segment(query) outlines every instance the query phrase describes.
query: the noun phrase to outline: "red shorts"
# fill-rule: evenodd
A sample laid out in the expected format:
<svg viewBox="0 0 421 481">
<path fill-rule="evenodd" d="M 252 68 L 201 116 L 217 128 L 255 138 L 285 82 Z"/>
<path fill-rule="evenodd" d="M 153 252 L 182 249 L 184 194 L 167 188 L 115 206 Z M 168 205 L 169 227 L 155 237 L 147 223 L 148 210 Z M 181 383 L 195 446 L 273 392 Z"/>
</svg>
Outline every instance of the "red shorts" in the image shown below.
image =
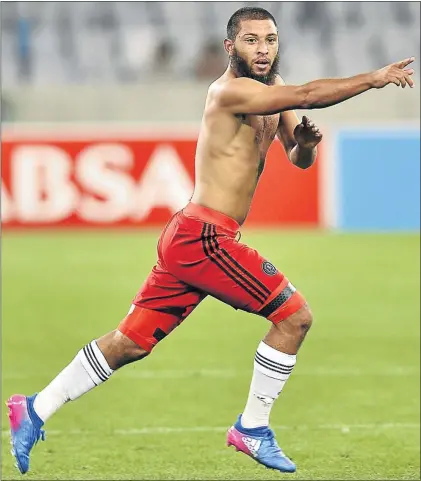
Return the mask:
<svg viewBox="0 0 421 481">
<path fill-rule="evenodd" d="M 161 234 L 158 243 L 158 259 L 150 274 L 135 297 L 131 310 L 119 326 L 119 330 L 147 351 L 151 351 L 154 346 L 185 319 L 206 296 L 210 295 L 235 308 L 260 315 L 276 324 L 299 310 L 305 303 L 305 299 L 292 285 L 285 276 L 255 250 L 236 240 L 240 225 L 235 220 L 219 212 L 189 202 L 185 208 L 173 216 Z"/>
</svg>

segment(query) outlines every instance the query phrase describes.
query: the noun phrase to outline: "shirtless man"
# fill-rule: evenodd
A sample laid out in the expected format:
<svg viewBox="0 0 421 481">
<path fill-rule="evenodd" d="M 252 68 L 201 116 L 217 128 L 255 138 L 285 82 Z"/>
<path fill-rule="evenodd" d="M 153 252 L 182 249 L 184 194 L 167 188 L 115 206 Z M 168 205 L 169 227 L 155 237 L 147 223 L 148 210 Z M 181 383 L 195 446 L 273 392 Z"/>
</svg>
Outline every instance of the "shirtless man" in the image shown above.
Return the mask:
<svg viewBox="0 0 421 481">
<path fill-rule="evenodd" d="M 267 150 L 277 134 L 294 166 L 304 169 L 310 167 L 316 158 L 316 146 L 323 137 L 317 127 L 305 117 L 299 121 L 293 109 L 326 108 L 373 88 L 381 88 L 391 83 L 404 87 L 414 85 L 411 76 L 414 70 L 405 68 L 415 59 L 410 58 L 374 72 L 344 79 L 319 80 L 296 86 L 286 86 L 277 74 L 278 52 L 278 39 L 276 22 L 270 13 L 260 8 L 246 7 L 236 12 L 229 21 L 224 45 L 229 57 L 229 65 L 225 73 L 210 86 L 197 147 L 195 189 L 190 203 L 171 218 L 161 235 L 158 244 L 158 260 L 134 300 L 129 312 L 116 329 L 83 347 L 69 365 L 41 392 L 32 396 L 14 395 L 8 401 L 13 450 L 19 470 L 24 473 L 28 470 L 30 450 L 43 435 L 42 426 L 49 417 L 68 401 L 74 400 L 105 381 L 120 367 L 149 355 L 155 345 L 183 321 L 206 296 L 210 295 L 236 308 L 267 318 L 273 325 L 257 349 L 249 396 L 244 411 L 228 431 L 227 442 L 265 466 L 285 472 L 295 472 L 296 466 L 280 449 L 269 426 L 270 411 L 293 369 L 299 348 L 312 323 L 312 314 L 304 298 L 281 272 L 255 250 L 237 241 L 236 236 L 247 215 L 259 177 L 263 170 Z"/>
</svg>

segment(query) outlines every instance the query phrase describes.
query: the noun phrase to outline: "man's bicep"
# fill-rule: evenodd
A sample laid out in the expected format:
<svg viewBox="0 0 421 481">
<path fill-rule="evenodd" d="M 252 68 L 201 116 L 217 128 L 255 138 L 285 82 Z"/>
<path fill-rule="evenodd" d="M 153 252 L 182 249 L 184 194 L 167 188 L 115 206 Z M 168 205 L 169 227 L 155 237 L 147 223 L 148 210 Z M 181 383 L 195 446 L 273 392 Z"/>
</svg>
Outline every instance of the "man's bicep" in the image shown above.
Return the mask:
<svg viewBox="0 0 421 481">
<path fill-rule="evenodd" d="M 219 99 L 220 105 L 235 114 L 269 115 L 293 108 L 300 108 L 304 101 L 303 93 L 301 87 L 291 86 L 282 86 L 278 85 L 272 86 L 267 86 L 256 81 L 249 79 L 242 78 L 233 80 L 222 86 L 219 92 Z"/>
</svg>

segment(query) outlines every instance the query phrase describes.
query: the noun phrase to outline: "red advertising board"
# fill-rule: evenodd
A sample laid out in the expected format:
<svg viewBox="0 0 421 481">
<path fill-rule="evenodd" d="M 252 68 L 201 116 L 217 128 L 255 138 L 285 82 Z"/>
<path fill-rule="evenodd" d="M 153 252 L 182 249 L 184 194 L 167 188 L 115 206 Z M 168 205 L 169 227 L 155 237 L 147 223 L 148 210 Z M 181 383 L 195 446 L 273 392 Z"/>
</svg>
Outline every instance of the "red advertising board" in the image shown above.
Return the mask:
<svg viewBox="0 0 421 481">
<path fill-rule="evenodd" d="M 99 227 L 162 226 L 171 214 L 184 206 L 193 192 L 194 164 L 196 141 L 194 136 L 184 138 L 131 136 L 115 135 L 56 136 L 52 135 L 4 136 L 2 143 L 2 174 L 1 203 L 3 227 L 24 228 L 57 227 Z M 261 177 L 246 226 L 315 226 L 319 224 L 318 165 L 304 171 L 290 165 L 280 144 L 276 141 L 269 151 L 265 169 Z"/>
</svg>

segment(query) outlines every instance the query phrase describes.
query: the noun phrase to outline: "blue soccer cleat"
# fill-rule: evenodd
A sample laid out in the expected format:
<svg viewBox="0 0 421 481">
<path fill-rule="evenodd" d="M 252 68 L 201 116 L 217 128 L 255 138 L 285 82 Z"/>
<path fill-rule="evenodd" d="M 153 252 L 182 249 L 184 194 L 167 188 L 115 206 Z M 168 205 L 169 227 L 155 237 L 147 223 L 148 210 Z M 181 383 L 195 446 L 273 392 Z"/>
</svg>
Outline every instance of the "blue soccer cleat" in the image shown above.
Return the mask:
<svg viewBox="0 0 421 481">
<path fill-rule="evenodd" d="M 227 446 L 234 446 L 236 450 L 244 453 L 252 458 L 259 463 L 271 469 L 292 473 L 296 471 L 296 466 L 283 452 L 277 444 L 273 431 L 268 427 L 261 427 L 249 429 L 241 427 L 241 414 L 235 424 L 230 428 L 227 434 Z"/>
<path fill-rule="evenodd" d="M 10 420 L 11 432 L 12 455 L 16 458 L 16 466 L 23 475 L 29 470 L 29 458 L 30 452 L 39 439 L 45 440 L 45 432 L 41 428 L 44 423 L 35 412 L 33 406 L 36 395 L 29 397 L 21 395 L 12 395 L 6 404 L 9 409 L 8 415 Z"/>
</svg>

